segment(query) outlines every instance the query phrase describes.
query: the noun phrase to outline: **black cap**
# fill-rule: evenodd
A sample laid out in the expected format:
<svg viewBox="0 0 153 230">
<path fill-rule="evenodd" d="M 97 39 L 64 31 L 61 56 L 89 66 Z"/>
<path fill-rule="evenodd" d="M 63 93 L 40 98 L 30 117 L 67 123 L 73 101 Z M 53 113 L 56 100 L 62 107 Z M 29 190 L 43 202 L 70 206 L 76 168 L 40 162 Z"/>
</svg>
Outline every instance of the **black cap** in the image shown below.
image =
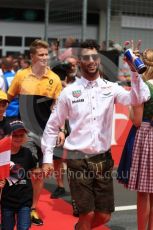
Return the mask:
<svg viewBox="0 0 153 230">
<path fill-rule="evenodd" d="M 10 123 L 12 133 L 13 132 L 17 130 L 24 129 L 27 133 L 27 131 L 22 121 L 18 120 L 16 120 Z"/>
</svg>

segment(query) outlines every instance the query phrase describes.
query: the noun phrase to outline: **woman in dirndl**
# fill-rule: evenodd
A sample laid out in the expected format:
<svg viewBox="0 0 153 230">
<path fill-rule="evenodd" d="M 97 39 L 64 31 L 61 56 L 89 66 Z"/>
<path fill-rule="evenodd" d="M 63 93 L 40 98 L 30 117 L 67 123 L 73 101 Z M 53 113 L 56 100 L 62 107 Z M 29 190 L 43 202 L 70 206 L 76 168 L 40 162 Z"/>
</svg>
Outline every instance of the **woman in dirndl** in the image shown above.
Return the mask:
<svg viewBox="0 0 153 230">
<path fill-rule="evenodd" d="M 138 127 L 136 131 L 132 153 L 132 158 L 129 177 L 128 182 L 126 187 L 131 190 L 137 191 L 137 216 L 138 230 L 153 230 L 153 49 L 146 49 L 142 55 L 143 60 L 147 67 L 147 69 L 143 76 L 145 81 L 149 88 L 151 96 L 148 102 L 145 102 L 142 106 L 133 107 L 133 124 Z"/>
</svg>

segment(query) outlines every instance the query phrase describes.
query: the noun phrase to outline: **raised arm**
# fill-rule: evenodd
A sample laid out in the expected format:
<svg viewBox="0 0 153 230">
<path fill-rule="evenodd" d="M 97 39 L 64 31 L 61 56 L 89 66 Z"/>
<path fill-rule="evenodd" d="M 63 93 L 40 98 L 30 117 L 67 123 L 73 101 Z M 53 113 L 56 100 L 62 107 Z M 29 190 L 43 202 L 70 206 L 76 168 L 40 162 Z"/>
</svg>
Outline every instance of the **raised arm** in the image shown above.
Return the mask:
<svg viewBox="0 0 153 230">
<path fill-rule="evenodd" d="M 117 92 L 116 97 L 116 102 L 121 103 L 125 105 L 133 105 L 135 106 L 140 105 L 149 100 L 150 98 L 150 91 L 148 87 L 144 82 L 141 75 L 138 74 L 134 66 L 131 61 L 129 61 L 125 56 L 124 59 L 127 63 L 129 66 L 131 70 L 131 91 L 129 92 L 129 96 L 126 96 L 126 94 L 120 86 L 116 91 Z M 140 50 L 141 41 L 139 40 L 137 44 L 136 48 L 134 48 L 134 43 L 132 39 L 130 42 L 129 40 L 127 45 L 126 43 L 125 46 L 130 44 L 134 54 L 139 57 L 140 57 L 139 48 Z"/>
</svg>

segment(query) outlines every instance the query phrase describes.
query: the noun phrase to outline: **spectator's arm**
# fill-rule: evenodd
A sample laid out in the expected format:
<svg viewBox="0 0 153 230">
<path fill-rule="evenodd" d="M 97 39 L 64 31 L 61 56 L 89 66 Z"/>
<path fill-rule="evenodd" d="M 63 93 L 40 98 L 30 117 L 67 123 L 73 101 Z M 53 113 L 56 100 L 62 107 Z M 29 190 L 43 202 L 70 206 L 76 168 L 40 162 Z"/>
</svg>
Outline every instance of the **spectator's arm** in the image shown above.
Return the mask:
<svg viewBox="0 0 153 230">
<path fill-rule="evenodd" d="M 144 104 L 141 105 L 136 106 L 132 106 L 130 109 L 130 118 L 133 123 L 136 127 L 139 127 L 141 125 L 143 114 Z"/>
</svg>

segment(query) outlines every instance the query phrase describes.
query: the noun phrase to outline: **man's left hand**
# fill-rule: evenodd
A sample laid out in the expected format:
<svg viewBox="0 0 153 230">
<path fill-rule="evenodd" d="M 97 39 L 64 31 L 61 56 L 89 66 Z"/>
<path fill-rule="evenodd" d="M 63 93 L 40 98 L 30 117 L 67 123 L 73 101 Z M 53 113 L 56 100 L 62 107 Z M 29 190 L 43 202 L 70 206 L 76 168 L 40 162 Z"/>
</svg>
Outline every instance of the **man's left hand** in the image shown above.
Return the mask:
<svg viewBox="0 0 153 230">
<path fill-rule="evenodd" d="M 60 147 L 64 145 L 65 138 L 65 136 L 64 132 L 60 131 L 57 138 L 57 145 L 55 146 Z"/>
</svg>

